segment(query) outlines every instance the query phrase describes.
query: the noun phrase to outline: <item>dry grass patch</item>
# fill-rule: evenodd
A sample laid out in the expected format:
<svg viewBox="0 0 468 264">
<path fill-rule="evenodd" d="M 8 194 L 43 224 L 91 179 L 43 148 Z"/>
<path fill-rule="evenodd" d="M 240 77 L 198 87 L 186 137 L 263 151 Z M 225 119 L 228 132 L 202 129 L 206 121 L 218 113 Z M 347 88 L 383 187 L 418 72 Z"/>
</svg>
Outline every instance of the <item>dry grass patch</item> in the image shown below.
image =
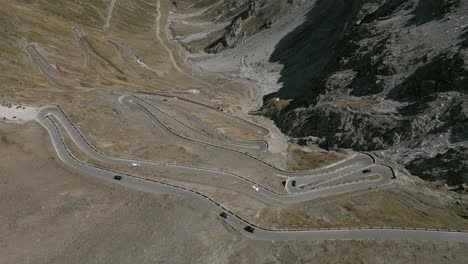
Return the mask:
<svg viewBox="0 0 468 264">
<path fill-rule="evenodd" d="M 314 149 L 302 148 L 295 145 L 291 145 L 288 149 L 288 154 L 287 165 L 289 169 L 298 171 L 317 168 L 325 166 L 339 161 L 345 158 L 345 155 L 340 153 L 331 151 L 329 152 L 322 150 L 318 149 Z"/>
</svg>

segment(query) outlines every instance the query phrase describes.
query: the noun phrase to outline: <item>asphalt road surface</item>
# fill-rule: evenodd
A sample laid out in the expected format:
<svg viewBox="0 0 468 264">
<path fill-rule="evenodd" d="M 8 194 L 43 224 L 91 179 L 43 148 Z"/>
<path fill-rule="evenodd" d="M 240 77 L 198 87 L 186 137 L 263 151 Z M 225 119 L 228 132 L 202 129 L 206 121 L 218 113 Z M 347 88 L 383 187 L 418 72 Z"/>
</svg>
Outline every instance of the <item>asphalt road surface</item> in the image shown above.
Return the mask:
<svg viewBox="0 0 468 264">
<path fill-rule="evenodd" d="M 86 164 L 76 159 L 70 152 L 64 142 L 59 130 L 58 125 L 62 126 L 73 141 L 84 153 L 92 158 L 106 163 L 131 166 L 134 162 L 142 166 L 170 166 L 167 164 L 152 162 L 121 159 L 110 157 L 96 150 L 93 146 L 89 144 L 61 109 L 55 105 L 41 108 L 36 119 L 50 134 L 55 150 L 62 161 L 68 166 L 99 178 L 117 183 L 140 191 L 178 195 L 186 197 L 200 202 L 212 209 L 213 213 L 233 228 L 251 239 L 266 240 L 323 240 L 334 239 L 425 240 L 456 241 L 468 243 L 468 232 L 460 230 L 438 230 L 393 228 L 387 227 L 302 230 L 272 230 L 254 225 L 246 221 L 217 202 L 204 194 L 181 187 L 153 180 L 149 180 L 115 171 Z M 388 185 L 394 176 L 393 170 L 385 166 L 374 164 L 375 160 L 366 155 L 357 155 L 349 159 L 320 170 L 304 172 L 301 176 L 294 176 L 287 179 L 286 187 L 293 194 L 285 195 L 280 195 L 258 186 L 258 193 L 269 199 L 286 203 L 292 203 L 370 188 Z M 244 180 L 239 187 L 251 187 L 254 183 L 239 176 L 220 171 L 176 165 L 170 165 L 172 170 L 196 171 L 205 174 L 215 174 L 220 177 L 233 177 L 238 181 Z M 320 177 L 319 182 L 323 184 L 313 189 L 302 188 L 311 182 L 314 177 Z M 122 103 L 138 105 L 138 98 L 132 97 L 123 97 Z M 362 179 L 362 168 L 370 169 L 370 173 L 366 173 Z M 333 185 L 324 185 L 322 180 L 329 180 Z M 120 176 L 120 180 L 116 180 L 114 176 Z M 295 179 L 295 186 L 290 186 Z M 372 176 L 376 179 L 367 179 Z M 223 212 L 225 217 L 220 217 Z"/>
<path fill-rule="evenodd" d="M 172 117 L 161 111 L 156 107 L 148 102 L 138 97 L 126 95 L 119 98 L 121 103 L 130 107 L 136 107 L 155 121 L 155 124 L 170 136 L 172 136 L 176 139 L 190 143 L 208 146 L 230 152 L 234 153 L 251 161 L 256 163 L 257 165 L 278 176 L 287 178 L 290 177 L 299 177 L 323 174 L 326 173 L 331 173 L 346 167 L 357 164 L 361 164 L 366 165 L 375 163 L 375 159 L 369 155 L 365 154 L 360 154 L 356 155 L 332 165 L 313 170 L 295 172 L 297 171 L 286 171 L 273 166 L 253 156 L 246 153 L 218 145 L 199 141 L 184 137 L 185 136 L 180 135 L 164 124 L 163 120 L 171 121 Z M 233 117 L 229 115 L 224 116 L 229 116 L 238 122 L 243 124 L 243 126 L 248 127 L 264 135 L 268 135 L 270 133 L 265 133 L 261 130 L 257 129 L 257 127 L 253 127 L 248 123 L 240 122 L 241 119 Z M 181 126 L 179 122 L 173 123 L 183 130 L 187 130 L 186 126 Z M 393 177 L 393 173 L 388 175 L 388 176 Z"/>
<path fill-rule="evenodd" d="M 51 64 L 49 64 L 45 58 L 37 51 L 35 43 L 30 43 L 25 46 L 26 51 L 27 51 L 29 56 L 32 61 L 36 66 L 41 73 L 56 87 L 62 90 L 68 90 L 72 88 L 70 87 L 62 84 L 54 78 L 44 66 L 38 61 L 36 57 L 38 57 L 47 67 L 56 70 L 58 69 L 53 68 Z"/>
<path fill-rule="evenodd" d="M 332 186 L 327 186 L 309 191 L 293 192 L 287 195 L 277 193 L 262 185 L 254 182 L 244 177 L 231 173 L 218 170 L 165 163 L 153 161 L 130 160 L 112 157 L 100 152 L 90 144 L 73 124 L 59 106 L 49 106 L 41 109 L 38 113 L 38 121 L 42 124 L 51 124 L 55 126 L 59 123 L 71 138 L 75 144 L 83 153 L 97 161 L 103 162 L 111 165 L 132 167 L 136 165 L 149 168 L 149 169 L 170 170 L 175 173 L 184 174 L 202 174 L 202 176 L 227 178 L 240 188 L 247 190 L 256 194 L 262 195 L 262 200 L 273 201 L 284 204 L 289 204 L 301 202 L 333 195 L 341 194 L 371 188 L 375 188 L 390 185 L 392 172 L 390 168 L 384 166 L 373 164 L 367 167 L 374 168 L 381 179 L 376 180 L 362 181 L 354 181 L 343 184 L 339 184 Z M 319 173 L 316 177 L 327 177 L 331 179 L 338 177 L 346 177 L 345 173 L 350 170 L 349 176 L 355 177 L 359 173 L 347 167 L 340 169 L 332 170 L 328 173 Z M 309 173 L 308 177 L 314 177 L 315 175 Z M 335 165 L 339 167 L 342 163 Z"/>
</svg>

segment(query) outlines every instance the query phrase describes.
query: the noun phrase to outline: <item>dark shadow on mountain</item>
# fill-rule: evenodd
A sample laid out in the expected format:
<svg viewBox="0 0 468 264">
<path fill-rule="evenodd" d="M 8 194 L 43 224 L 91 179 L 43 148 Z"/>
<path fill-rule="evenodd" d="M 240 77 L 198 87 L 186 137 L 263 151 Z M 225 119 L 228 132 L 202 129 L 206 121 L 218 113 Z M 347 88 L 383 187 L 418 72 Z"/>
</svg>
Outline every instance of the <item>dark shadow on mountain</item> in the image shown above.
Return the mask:
<svg viewBox="0 0 468 264">
<path fill-rule="evenodd" d="M 365 96 L 379 93 L 384 89 L 377 84 L 376 76 L 390 76 L 396 73 L 393 69 L 383 63 L 372 63 L 372 56 L 385 52 L 385 46 L 389 36 L 376 39 L 372 52 L 363 52 L 361 56 L 355 56 L 354 61 L 343 60 L 345 56 L 351 55 L 359 49 L 356 43 L 372 34 L 372 28 L 363 25 L 370 25 L 377 20 L 384 19 L 399 14 L 410 18 L 409 23 L 420 24 L 437 19 L 443 19 L 460 3 L 455 0 L 422 0 L 417 2 L 408 0 L 389 0 L 374 11 L 364 16 L 360 11 L 367 0 L 320 0 L 306 15 L 304 23 L 288 34 L 279 42 L 270 58 L 270 62 L 278 63 L 284 66 L 279 81 L 282 85 L 281 90 L 263 97 L 264 102 L 276 97 L 284 100 L 293 99 L 293 103 L 289 104 L 289 108 L 312 104 L 320 100 L 323 94 L 337 92 L 341 89 L 342 94 L 351 88 L 351 95 L 358 96 Z M 425 65 L 403 83 L 396 86 L 390 93 L 389 97 L 401 101 L 410 101 L 422 95 L 453 90 L 464 91 L 465 81 L 457 78 L 466 75 L 463 71 L 463 58 L 455 52 L 433 58 L 434 63 L 427 63 L 427 56 L 422 56 L 421 60 Z M 346 75 L 356 73 L 353 84 L 338 83 L 336 88 L 333 82 L 343 80 L 342 76 L 334 76 L 335 73 Z M 468 46 L 467 35 L 466 31 L 461 38 L 462 42 L 459 47 Z M 353 70 L 349 73 L 345 70 Z"/>
<path fill-rule="evenodd" d="M 460 46 L 463 49 L 468 49 L 468 28 L 466 28 L 464 33 L 460 36 L 461 41 Z"/>
<path fill-rule="evenodd" d="M 412 12 L 413 17 L 411 18 L 406 26 L 420 25 L 427 23 L 431 21 L 436 20 L 446 19 L 446 15 L 452 11 L 456 7 L 460 6 L 462 0 L 419 0 L 418 4 L 413 13 Z"/>
<path fill-rule="evenodd" d="M 450 113 L 451 117 L 451 121 L 453 125 L 450 137 L 450 143 L 454 143 L 467 142 L 468 140 L 468 100 L 466 99 L 461 101 L 461 102 L 451 109 Z"/>
<path fill-rule="evenodd" d="M 410 0 L 388 0 L 374 12 L 368 15 L 364 18 L 362 22 L 364 23 L 368 23 L 377 20 L 384 19 L 390 16 L 399 11 L 403 10 L 407 10 L 413 8 L 414 4 L 415 3 Z"/>
<path fill-rule="evenodd" d="M 429 95 L 444 92 L 454 91 L 468 94 L 468 72 L 466 68 L 468 61 L 466 49 L 468 48 L 468 29 L 460 36 L 461 42 L 451 50 L 438 55 L 417 69 L 414 73 L 392 89 L 388 95 L 391 99 L 405 102 L 414 101 Z M 427 60 L 427 56 L 423 55 L 424 59 Z"/>
<path fill-rule="evenodd" d="M 401 84 L 397 86 L 389 93 L 389 97 L 395 100 L 403 101 L 419 99 L 431 94 L 442 92 L 455 91 L 467 93 L 468 91 L 468 74 L 465 69 L 465 59 L 463 54 L 459 52 L 454 51 L 441 54 L 425 65 L 419 68 L 410 76 L 404 80 Z"/>
<path fill-rule="evenodd" d="M 281 99 L 295 99 L 295 104 L 308 101 L 310 96 L 315 95 L 319 92 L 314 90 L 319 79 L 321 73 L 323 69 L 333 55 L 335 46 L 353 24 L 352 22 L 358 11 L 362 0 L 319 0 L 315 6 L 307 13 L 304 23 L 288 34 L 276 45 L 275 50 L 270 58 L 270 62 L 278 63 L 284 65 L 279 82 L 284 85 L 278 92 L 267 95 L 263 98 L 264 102 L 272 98 L 277 97 Z"/>
<path fill-rule="evenodd" d="M 440 153 L 433 157 L 428 159 L 421 158 L 417 158 L 410 162 L 407 168 L 413 175 L 417 175 L 424 180 L 435 181 L 444 181 L 450 186 L 456 186 L 468 182 L 468 171 L 467 167 L 468 153 L 468 148 L 460 146 L 459 147 L 449 148 L 446 152 Z"/>
</svg>

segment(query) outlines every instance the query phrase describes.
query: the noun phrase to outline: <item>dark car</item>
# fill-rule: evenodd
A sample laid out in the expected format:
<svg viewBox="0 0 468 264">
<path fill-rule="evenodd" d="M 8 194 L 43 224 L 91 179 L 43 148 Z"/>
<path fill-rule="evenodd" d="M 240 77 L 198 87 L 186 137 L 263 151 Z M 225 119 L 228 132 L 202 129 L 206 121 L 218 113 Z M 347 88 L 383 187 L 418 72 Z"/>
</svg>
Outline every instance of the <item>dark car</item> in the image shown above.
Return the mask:
<svg viewBox="0 0 468 264">
<path fill-rule="evenodd" d="M 243 229 L 246 231 L 250 233 L 254 233 L 255 228 L 254 230 L 254 228 L 250 226 L 247 226 Z"/>
<path fill-rule="evenodd" d="M 365 174 L 372 172 L 371 171 L 370 169 L 366 169 L 361 172 Z"/>
<path fill-rule="evenodd" d="M 167 102 L 167 99 L 163 99 L 164 102 Z"/>
<path fill-rule="evenodd" d="M 112 178 L 116 180 L 121 180 L 122 178 L 122 176 L 117 175 Z"/>
<path fill-rule="evenodd" d="M 223 212 L 221 214 L 220 212 L 220 217 L 227 219 L 229 216 L 227 213 Z"/>
<path fill-rule="evenodd" d="M 295 187 L 296 185 L 296 181 L 294 179 L 292 182 L 292 186 Z"/>
</svg>

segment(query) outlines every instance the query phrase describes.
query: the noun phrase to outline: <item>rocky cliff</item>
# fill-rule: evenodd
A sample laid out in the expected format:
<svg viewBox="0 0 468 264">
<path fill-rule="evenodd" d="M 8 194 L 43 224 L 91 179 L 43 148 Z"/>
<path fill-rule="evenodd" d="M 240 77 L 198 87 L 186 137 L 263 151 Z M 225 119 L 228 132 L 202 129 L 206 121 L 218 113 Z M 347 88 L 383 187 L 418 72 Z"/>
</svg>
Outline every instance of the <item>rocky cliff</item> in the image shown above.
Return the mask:
<svg viewBox="0 0 468 264">
<path fill-rule="evenodd" d="M 274 120 L 279 127 L 297 143 L 317 145 L 325 149 L 350 148 L 360 151 L 372 151 L 376 154 L 402 164 L 412 173 L 429 180 L 443 180 L 450 184 L 466 183 L 466 176 L 454 175 L 466 168 L 466 163 L 452 173 L 435 173 L 433 177 L 427 176 L 426 164 L 434 163 L 443 172 L 446 162 L 431 162 L 435 160 L 465 157 L 468 136 L 468 2 L 460 0 L 352 0 L 260 1 L 218 1 L 210 10 L 218 12 L 218 17 L 224 17 L 227 24 L 213 41 L 207 41 L 204 50 L 209 53 L 222 53 L 249 41 L 249 36 L 260 36 L 263 31 L 281 30 L 276 21 L 293 20 L 293 9 L 310 7 L 305 16 L 305 21 L 275 44 L 267 62 L 261 63 L 253 62 L 248 66 L 257 71 L 269 72 L 279 67 L 277 82 L 281 87 L 278 91 L 264 96 L 262 108 L 254 113 L 264 115 Z M 282 66 L 268 68 L 269 63 Z M 262 82 L 251 77 L 252 81 Z"/>
<path fill-rule="evenodd" d="M 190 20 L 194 18 L 206 21 L 196 26 L 208 25 L 205 33 L 198 32 L 196 37 L 190 37 L 185 45 L 187 49 L 191 49 L 195 46 L 201 45 L 200 49 L 209 54 L 216 54 L 226 50 L 234 48 L 252 36 L 266 29 L 270 29 L 273 23 L 282 18 L 287 17 L 291 9 L 301 6 L 304 0 L 230 0 L 226 1 L 220 0 L 192 1 L 178 0 L 173 0 L 173 2 L 179 12 L 183 13 L 186 10 L 199 10 L 188 16 Z M 182 15 L 182 18 L 187 19 L 187 15 Z M 186 29 L 188 24 L 184 23 Z"/>
<path fill-rule="evenodd" d="M 415 1 L 411 0 L 383 1 L 347 1 L 347 5 L 333 5 L 332 13 L 338 13 L 337 6 L 348 15 L 345 22 L 332 29 L 338 33 L 326 35 L 324 42 L 331 43 L 329 55 L 320 66 L 311 69 L 302 87 L 296 87 L 296 81 L 287 82 L 291 78 L 300 78 L 296 73 L 283 70 L 284 88 L 277 93 L 266 97 L 264 107 L 258 112 L 273 119 L 282 130 L 303 144 L 316 144 L 325 148 L 352 148 L 356 150 L 372 151 L 385 150 L 377 153 L 403 163 L 410 172 L 428 180 L 442 180 L 450 184 L 459 184 L 467 181 L 466 172 L 468 168 L 462 157 L 466 157 L 466 147 L 468 136 L 468 52 L 467 46 L 468 2 L 448 0 Z M 279 50 L 276 59 L 285 61 L 285 66 L 295 62 L 284 55 L 285 50 Z M 299 41 L 289 48 L 298 50 L 309 41 L 310 36 L 304 36 L 303 41 Z M 294 32 L 295 37 L 303 34 L 316 23 L 312 22 L 299 32 Z M 300 89 L 300 95 L 288 93 L 288 89 Z M 317 55 L 308 50 L 303 56 L 312 58 Z M 289 100 L 286 105 L 282 100 Z"/>
</svg>

